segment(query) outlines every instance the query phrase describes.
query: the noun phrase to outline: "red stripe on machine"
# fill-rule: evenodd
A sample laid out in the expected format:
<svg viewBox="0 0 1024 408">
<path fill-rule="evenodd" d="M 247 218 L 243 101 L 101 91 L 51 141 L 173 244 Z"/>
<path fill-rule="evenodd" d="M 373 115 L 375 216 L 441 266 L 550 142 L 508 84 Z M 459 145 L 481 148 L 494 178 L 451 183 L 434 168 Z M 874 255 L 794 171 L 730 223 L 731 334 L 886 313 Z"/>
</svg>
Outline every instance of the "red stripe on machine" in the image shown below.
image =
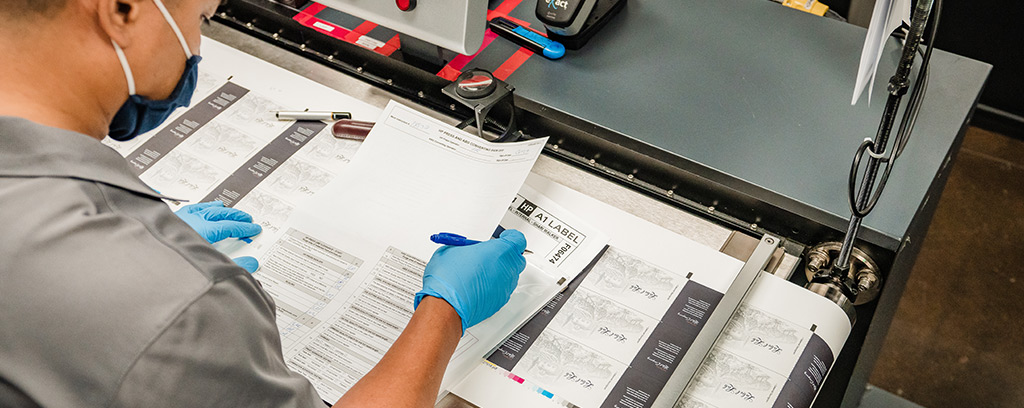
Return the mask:
<svg viewBox="0 0 1024 408">
<path fill-rule="evenodd" d="M 512 74 L 535 53 L 527 48 L 520 47 L 518 50 L 493 72 L 494 77 L 503 81 L 507 79 Z"/>
<path fill-rule="evenodd" d="M 482 44 L 479 50 L 471 56 L 463 55 L 459 55 L 452 59 L 438 74 L 436 75 L 449 80 L 454 80 L 461 72 L 469 62 L 483 51 L 498 35 L 488 29 L 485 33 L 485 36 Z M 450 76 L 454 70 L 454 76 Z"/>
<path fill-rule="evenodd" d="M 376 51 L 382 55 L 389 56 L 393 53 L 400 48 L 400 38 L 399 34 L 395 34 L 391 39 L 386 42 L 384 46 L 378 48 Z"/>
<path fill-rule="evenodd" d="M 361 36 L 365 35 L 378 26 L 378 24 L 369 21 L 365 21 L 358 26 L 345 36 L 344 40 L 351 43 L 356 43 Z"/>
<path fill-rule="evenodd" d="M 326 6 L 322 4 L 314 2 L 308 7 L 299 12 L 293 19 L 299 22 L 304 25 L 306 25 L 306 21 L 310 18 L 314 16 L 326 8 Z"/>
</svg>

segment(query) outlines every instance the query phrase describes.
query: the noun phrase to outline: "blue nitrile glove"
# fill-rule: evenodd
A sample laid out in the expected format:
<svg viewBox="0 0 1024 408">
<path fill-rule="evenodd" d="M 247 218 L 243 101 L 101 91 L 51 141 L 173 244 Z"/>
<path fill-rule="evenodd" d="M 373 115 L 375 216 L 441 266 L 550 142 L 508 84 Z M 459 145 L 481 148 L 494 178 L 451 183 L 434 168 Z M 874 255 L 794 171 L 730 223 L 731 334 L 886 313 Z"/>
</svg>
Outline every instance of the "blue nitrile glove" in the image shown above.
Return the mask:
<svg viewBox="0 0 1024 408">
<path fill-rule="evenodd" d="M 261 226 L 253 223 L 252 217 L 243 211 L 232 208 L 224 207 L 222 201 L 213 201 L 209 202 L 186 205 L 174 213 L 190 226 L 201 236 L 209 242 L 214 243 L 227 238 L 247 238 L 259 234 L 262 230 Z M 252 257 L 241 257 L 233 259 L 237 264 L 253 274 L 258 268 L 258 261 Z"/>
<path fill-rule="evenodd" d="M 444 246 L 436 250 L 425 268 L 423 279 L 423 289 L 415 295 L 414 308 L 418 306 L 424 296 L 431 296 L 443 299 L 451 305 L 461 318 L 463 331 L 491 316 L 507 303 L 518 282 L 519 274 L 525 269 L 526 261 L 522 254 L 526 247 L 526 238 L 517 230 L 505 230 L 499 238 L 467 246 Z"/>
<path fill-rule="evenodd" d="M 241 267 L 246 270 L 251 274 L 258 270 L 259 266 L 258 260 L 256 258 L 249 256 L 244 256 L 242 257 L 234 258 L 233 261 Z"/>
<path fill-rule="evenodd" d="M 257 235 L 262 231 L 262 227 L 253 223 L 252 217 L 243 211 L 232 208 L 224 207 L 221 201 L 208 202 L 186 205 L 174 213 L 210 243 L 214 243 L 227 238 L 246 238 Z"/>
</svg>

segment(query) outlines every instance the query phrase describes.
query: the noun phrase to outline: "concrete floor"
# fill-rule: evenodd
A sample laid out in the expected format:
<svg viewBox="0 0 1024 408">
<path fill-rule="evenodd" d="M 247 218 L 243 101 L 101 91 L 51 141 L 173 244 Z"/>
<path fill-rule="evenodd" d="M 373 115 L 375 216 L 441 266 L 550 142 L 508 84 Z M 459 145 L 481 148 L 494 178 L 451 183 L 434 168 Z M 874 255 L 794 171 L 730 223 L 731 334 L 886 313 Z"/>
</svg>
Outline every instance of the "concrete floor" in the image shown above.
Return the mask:
<svg viewBox="0 0 1024 408">
<path fill-rule="evenodd" d="M 1024 142 L 973 127 L 968 131 L 931 225 L 870 382 L 880 388 L 929 408 L 958 407 L 1024 407 L 1024 236 Z"/>
</svg>

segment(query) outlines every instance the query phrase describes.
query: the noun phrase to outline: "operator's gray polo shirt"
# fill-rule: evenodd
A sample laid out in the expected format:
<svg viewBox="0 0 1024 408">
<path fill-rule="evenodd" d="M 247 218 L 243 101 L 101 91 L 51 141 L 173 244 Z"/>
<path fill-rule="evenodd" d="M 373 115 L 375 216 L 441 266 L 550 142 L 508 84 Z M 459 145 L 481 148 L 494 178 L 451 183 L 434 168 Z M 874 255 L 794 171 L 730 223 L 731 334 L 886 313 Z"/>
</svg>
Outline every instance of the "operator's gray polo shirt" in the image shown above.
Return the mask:
<svg viewBox="0 0 1024 408">
<path fill-rule="evenodd" d="M 307 380 L 284 366 L 273 301 L 249 274 L 213 248 L 161 203 L 160 196 L 140 181 L 120 155 L 91 137 L 10 117 L 0 117 L 0 407 L 19 406 L 73 407 L 78 406 L 141 407 L 261 407 L 324 406 Z"/>
</svg>

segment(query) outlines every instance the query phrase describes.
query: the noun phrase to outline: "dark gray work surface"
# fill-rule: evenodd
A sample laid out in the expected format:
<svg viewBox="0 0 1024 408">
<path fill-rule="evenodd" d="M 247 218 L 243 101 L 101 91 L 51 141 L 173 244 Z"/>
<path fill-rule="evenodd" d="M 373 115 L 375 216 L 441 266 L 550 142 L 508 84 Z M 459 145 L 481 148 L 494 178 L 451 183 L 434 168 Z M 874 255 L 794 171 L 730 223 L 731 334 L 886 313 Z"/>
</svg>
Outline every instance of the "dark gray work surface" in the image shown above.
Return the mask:
<svg viewBox="0 0 1024 408">
<path fill-rule="evenodd" d="M 570 51 L 564 59 L 556 62 L 533 56 L 508 79 L 521 96 L 616 131 L 786 197 L 789 206 L 803 207 L 817 221 L 844 231 L 849 211 L 845 186 L 852 156 L 861 140 L 875 135 L 884 105 L 886 83 L 894 71 L 899 55 L 899 42 L 890 39 L 879 70 L 870 107 L 865 96 L 853 107 L 850 102 L 865 29 L 793 10 L 765 0 L 630 0 L 625 9 L 581 51 Z M 866 220 L 866 226 L 889 238 L 888 247 L 900 241 L 951 145 L 971 111 L 990 70 L 989 65 L 938 50 L 932 56 L 931 80 L 917 128 L 875 211 Z"/>
</svg>

